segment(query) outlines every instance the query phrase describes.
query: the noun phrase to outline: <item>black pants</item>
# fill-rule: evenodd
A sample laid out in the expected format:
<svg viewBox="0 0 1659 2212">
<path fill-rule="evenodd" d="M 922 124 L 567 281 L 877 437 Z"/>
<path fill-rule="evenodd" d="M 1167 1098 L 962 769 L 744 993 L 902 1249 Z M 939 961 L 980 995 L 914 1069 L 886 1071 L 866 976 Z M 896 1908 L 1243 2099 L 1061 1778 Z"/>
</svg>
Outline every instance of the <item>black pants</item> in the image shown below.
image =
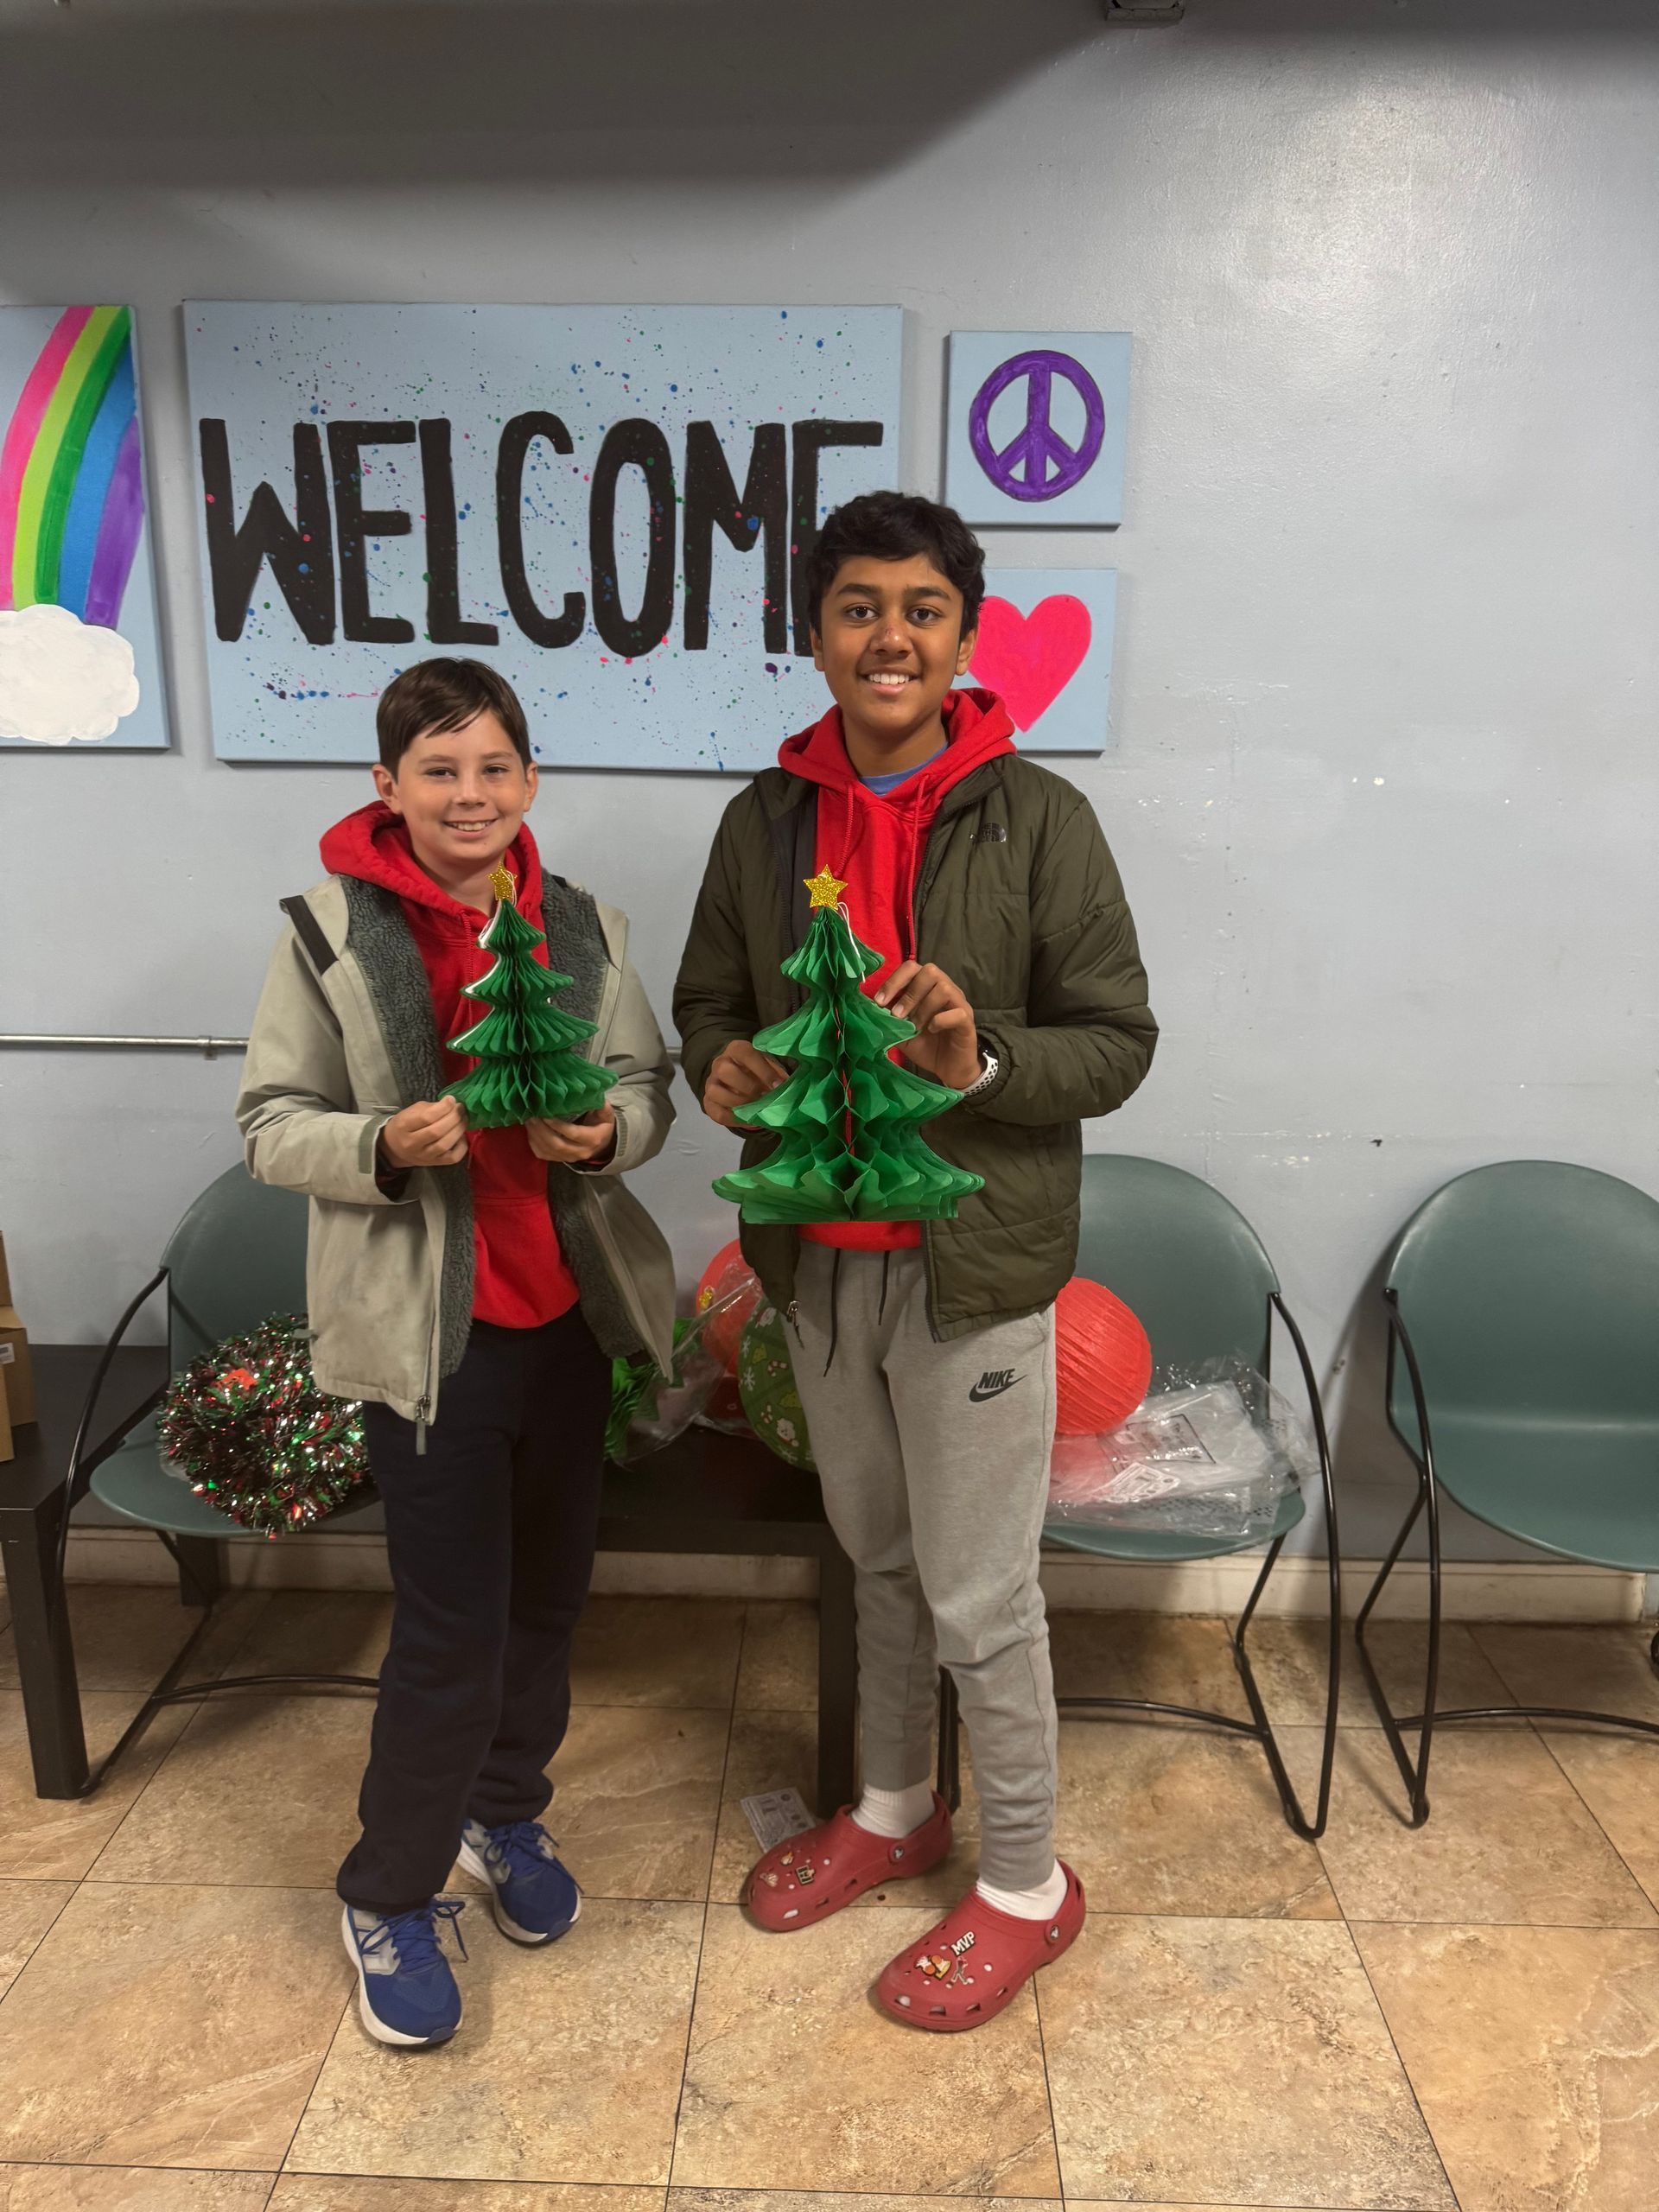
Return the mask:
<svg viewBox="0 0 1659 2212">
<path fill-rule="evenodd" d="M 338 1892 L 349 1904 L 385 1914 L 421 1905 L 446 1885 L 467 1816 L 489 1825 L 539 1816 L 552 1795 L 544 1770 L 567 1732 L 572 1637 L 588 1590 L 595 1548 L 611 1369 L 577 1309 L 536 1330 L 512 1330 L 475 1322 L 461 1368 L 442 1385 L 436 1416 L 418 1453 L 415 1425 L 377 1403 L 365 1408 L 370 1462 L 383 1502 L 396 1607 L 358 1808 L 364 1832 L 340 1870 Z"/>
</svg>

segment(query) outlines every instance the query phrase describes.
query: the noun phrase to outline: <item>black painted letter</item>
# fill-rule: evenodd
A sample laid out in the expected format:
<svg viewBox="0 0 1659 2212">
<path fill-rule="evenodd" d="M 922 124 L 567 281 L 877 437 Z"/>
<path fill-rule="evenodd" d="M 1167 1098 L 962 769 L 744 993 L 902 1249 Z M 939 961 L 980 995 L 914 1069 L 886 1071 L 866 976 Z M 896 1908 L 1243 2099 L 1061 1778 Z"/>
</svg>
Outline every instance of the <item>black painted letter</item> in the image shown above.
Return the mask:
<svg viewBox="0 0 1659 2212">
<path fill-rule="evenodd" d="M 683 524 L 683 554 L 685 589 L 683 640 L 686 650 L 705 650 L 709 644 L 713 530 L 717 525 L 734 546 L 746 554 L 763 539 L 764 647 L 770 653 L 788 652 L 787 455 L 785 429 L 782 423 L 766 423 L 755 428 L 748 470 L 740 495 L 712 422 L 695 421 L 688 425 Z"/>
<path fill-rule="evenodd" d="M 821 451 L 831 446 L 880 446 L 884 441 L 885 425 L 874 421 L 836 421 L 809 418 L 792 424 L 791 595 L 794 625 L 794 650 L 798 654 L 810 655 L 811 645 L 806 602 L 806 567 L 818 537 L 818 466 Z"/>
<path fill-rule="evenodd" d="M 606 435 L 593 472 L 590 504 L 590 554 L 594 624 L 602 639 L 616 653 L 631 658 L 649 652 L 664 641 L 673 615 L 675 483 L 671 455 L 663 430 L 649 421 L 635 417 L 615 424 Z M 615 505 L 620 472 L 631 466 L 643 473 L 649 497 L 649 546 L 645 589 L 638 614 L 630 620 L 621 611 L 615 543 Z"/>
<path fill-rule="evenodd" d="M 458 564 L 458 525 L 452 461 L 451 425 L 445 418 L 427 418 L 419 423 L 427 547 L 428 594 L 427 633 L 434 644 L 498 644 L 499 628 L 493 623 L 463 620 L 461 614 Z"/>
<path fill-rule="evenodd" d="M 569 454 L 574 450 L 570 436 L 560 417 L 550 413 L 532 410 L 517 415 L 506 423 L 499 444 L 496 481 L 497 521 L 500 571 L 506 602 L 519 629 L 533 644 L 552 650 L 574 645 L 582 633 L 587 612 L 582 594 L 567 592 L 559 615 L 546 614 L 533 595 L 528 582 L 523 540 L 523 475 L 529 448 L 537 437 L 545 438 L 557 454 Z"/>
<path fill-rule="evenodd" d="M 262 565 L 268 560 L 273 577 L 303 636 L 313 645 L 332 645 L 336 632 L 333 533 L 319 429 L 314 423 L 294 425 L 295 518 L 290 520 L 272 486 L 263 481 L 256 487 L 241 524 L 236 522 L 226 423 L 220 418 L 202 418 L 198 428 L 216 635 L 227 642 L 240 639 Z"/>
<path fill-rule="evenodd" d="M 417 432 L 414 422 L 367 423 L 334 421 L 327 429 L 339 544 L 341 626 L 344 638 L 359 642 L 406 643 L 415 639 L 414 625 L 401 616 L 374 616 L 370 608 L 365 544 L 368 539 L 407 535 L 411 530 L 410 516 L 403 511 L 365 511 L 362 505 L 360 449 L 365 446 L 415 442 Z"/>
</svg>

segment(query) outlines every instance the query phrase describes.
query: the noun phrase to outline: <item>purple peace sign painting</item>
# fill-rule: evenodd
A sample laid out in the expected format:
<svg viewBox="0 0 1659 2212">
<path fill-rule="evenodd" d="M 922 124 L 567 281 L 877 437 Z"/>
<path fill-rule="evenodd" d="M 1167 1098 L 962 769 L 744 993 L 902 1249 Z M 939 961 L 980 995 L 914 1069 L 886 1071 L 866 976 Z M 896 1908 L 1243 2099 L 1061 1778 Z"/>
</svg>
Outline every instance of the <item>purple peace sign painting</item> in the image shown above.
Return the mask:
<svg viewBox="0 0 1659 2212">
<path fill-rule="evenodd" d="M 1071 526 L 1110 526 L 1122 521 L 1130 337 L 1123 334 L 957 333 L 950 339 L 945 497 L 969 523 L 1063 524 Z"/>
</svg>

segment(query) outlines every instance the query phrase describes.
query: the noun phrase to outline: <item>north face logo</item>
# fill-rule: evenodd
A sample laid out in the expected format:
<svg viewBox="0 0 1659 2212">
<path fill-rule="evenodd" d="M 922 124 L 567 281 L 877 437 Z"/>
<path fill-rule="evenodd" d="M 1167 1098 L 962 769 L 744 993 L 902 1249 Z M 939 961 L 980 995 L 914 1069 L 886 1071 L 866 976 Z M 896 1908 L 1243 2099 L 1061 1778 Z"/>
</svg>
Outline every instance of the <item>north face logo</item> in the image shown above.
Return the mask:
<svg viewBox="0 0 1659 2212">
<path fill-rule="evenodd" d="M 1013 1370 L 987 1370 L 969 1394 L 970 1402 L 982 1402 L 1002 1394 L 1021 1379 Z"/>
</svg>

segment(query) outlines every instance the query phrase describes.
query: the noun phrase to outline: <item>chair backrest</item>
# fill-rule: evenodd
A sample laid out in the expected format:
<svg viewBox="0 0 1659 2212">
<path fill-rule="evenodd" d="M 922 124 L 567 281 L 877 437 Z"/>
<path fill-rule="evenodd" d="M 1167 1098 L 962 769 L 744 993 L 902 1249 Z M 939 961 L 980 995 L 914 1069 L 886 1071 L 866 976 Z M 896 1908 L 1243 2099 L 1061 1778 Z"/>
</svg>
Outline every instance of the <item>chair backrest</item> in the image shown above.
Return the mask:
<svg viewBox="0 0 1659 2212">
<path fill-rule="evenodd" d="M 273 1314 L 306 1312 L 307 1200 L 296 1193 L 257 1183 L 239 1164 L 221 1175 L 195 1199 L 173 1233 L 163 1256 L 169 1271 L 169 1352 L 175 1373 L 221 1338 L 254 1328 Z"/>
<path fill-rule="evenodd" d="M 1147 1328 L 1157 1368 L 1190 1370 L 1212 1359 L 1234 1359 L 1266 1372 L 1270 1325 L 1268 1297 L 1279 1287 L 1271 1262 L 1253 1227 L 1230 1201 L 1201 1179 L 1165 1163 L 1135 1156 L 1096 1154 L 1084 1159 L 1078 1273 L 1104 1284 L 1128 1305 Z"/>
<path fill-rule="evenodd" d="M 1659 1201 L 1611 1174 L 1560 1162 L 1516 1160 L 1478 1168 L 1446 1184 L 1422 1205 L 1401 1233 L 1386 1271 L 1421 1368 L 1430 1409 L 1522 1419 L 1597 1420 L 1659 1424 Z M 1417 1433 L 1408 1375 L 1402 1360 L 1396 1362 L 1390 1411 L 1407 1435 Z"/>
</svg>

